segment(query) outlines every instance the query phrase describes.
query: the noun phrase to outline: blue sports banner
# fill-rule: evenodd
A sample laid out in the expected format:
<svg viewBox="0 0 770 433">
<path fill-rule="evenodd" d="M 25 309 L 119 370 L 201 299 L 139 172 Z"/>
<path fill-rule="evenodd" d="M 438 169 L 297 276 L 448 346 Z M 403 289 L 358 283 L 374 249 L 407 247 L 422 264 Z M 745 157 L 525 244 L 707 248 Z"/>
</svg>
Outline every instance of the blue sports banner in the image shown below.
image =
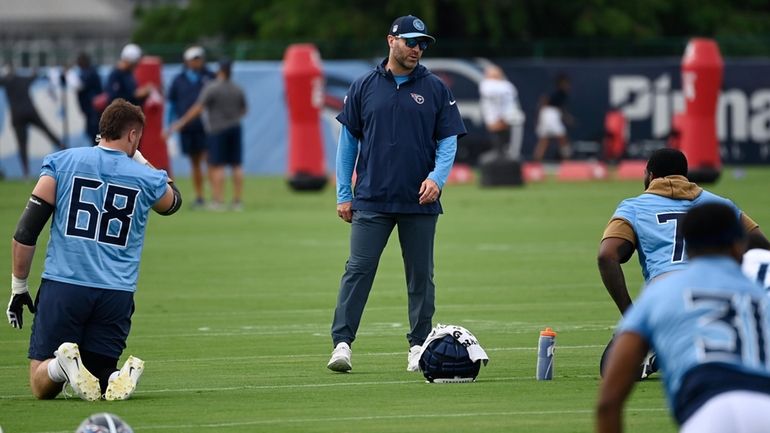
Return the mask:
<svg viewBox="0 0 770 433">
<path fill-rule="evenodd" d="M 601 143 L 604 136 L 604 117 L 608 110 L 617 108 L 623 111 L 629 123 L 628 157 L 645 157 L 652 150 L 664 146 L 671 131 L 672 115 L 684 107 L 680 74 L 680 59 L 662 58 L 637 60 L 496 60 L 517 89 L 521 108 L 526 116 L 522 151 L 524 159 L 530 158 L 536 139 L 535 130 L 539 100 L 555 90 L 554 80 L 560 75 L 567 76 L 571 84 L 566 106 L 574 121 L 568 125 L 568 134 L 577 158 L 601 157 Z M 716 117 L 718 134 L 724 162 L 739 164 L 770 164 L 770 81 L 767 77 L 770 60 L 726 60 L 723 84 Z M 245 90 L 249 111 L 243 120 L 244 170 L 249 175 L 281 175 L 286 172 L 287 158 L 288 123 L 281 63 L 277 61 L 237 62 L 233 70 L 233 80 Z M 446 82 L 454 93 L 469 132 L 459 143 L 457 160 L 474 164 L 479 154 L 489 148 L 481 117 L 478 88 L 484 66 L 491 62 L 485 59 L 425 59 L 423 63 Z M 42 76 L 30 85 L 29 94 L 40 117 L 57 138 L 64 135 L 68 146 L 86 146 L 92 143 L 84 134 L 84 123 L 73 90 L 60 88 L 57 71 L 53 70 L 48 76 Z M 379 59 L 323 62 L 326 86 L 325 102 L 321 117 L 327 172 L 333 172 L 338 125 L 334 118 L 339 111 L 347 88 L 354 79 L 370 70 Z M 22 176 L 17 141 L 4 88 L 0 87 L 0 169 L 9 179 Z M 29 126 L 30 173 L 35 177 L 45 155 L 56 150 L 54 145 L 36 126 Z M 189 164 L 180 151 L 177 137 L 171 137 L 168 146 L 174 176 L 189 175 Z M 174 63 L 163 67 L 163 81 L 167 86 L 182 67 Z M 103 75 L 107 74 L 109 67 L 102 67 Z"/>
</svg>

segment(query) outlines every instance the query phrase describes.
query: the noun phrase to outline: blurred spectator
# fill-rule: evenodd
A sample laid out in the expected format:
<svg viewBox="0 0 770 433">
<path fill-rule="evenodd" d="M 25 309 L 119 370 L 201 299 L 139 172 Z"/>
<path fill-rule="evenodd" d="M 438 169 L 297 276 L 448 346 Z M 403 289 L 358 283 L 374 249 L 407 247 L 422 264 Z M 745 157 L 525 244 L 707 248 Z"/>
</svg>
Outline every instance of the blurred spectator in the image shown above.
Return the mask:
<svg viewBox="0 0 770 433">
<path fill-rule="evenodd" d="M 536 134 L 537 132 L 538 140 L 533 155 L 533 160 L 538 161 L 542 161 L 546 153 L 550 140 L 555 139 L 559 146 L 560 155 L 562 160 L 570 159 L 571 151 L 566 128 L 564 123 L 571 123 L 571 116 L 566 110 L 566 104 L 569 96 L 570 84 L 568 77 L 561 73 L 556 80 L 556 90 L 549 95 L 541 98 L 538 116 Z"/>
<path fill-rule="evenodd" d="M 89 56 L 84 53 L 80 53 L 77 58 L 77 69 L 68 74 L 67 79 L 68 85 L 77 91 L 78 104 L 85 120 L 85 132 L 88 139 L 94 146 L 98 143 L 95 138 L 99 131 L 99 125 L 100 113 L 94 108 L 93 101 L 102 91 L 102 85 L 100 76 L 95 66 L 92 65 Z"/>
<path fill-rule="evenodd" d="M 213 210 L 224 210 L 224 188 L 225 166 L 230 166 L 232 171 L 233 193 L 232 210 L 242 210 L 242 187 L 243 181 L 242 158 L 242 137 L 240 120 L 245 114 L 247 110 L 245 95 L 242 89 L 231 81 L 231 62 L 227 59 L 219 62 L 219 70 L 214 81 L 204 87 L 196 103 L 176 122 L 171 125 L 166 135 L 179 131 L 191 121 L 204 114 L 204 126 L 207 133 L 207 150 L 210 180 L 212 187 L 212 201 L 208 207 Z"/>
<path fill-rule="evenodd" d="M 107 104 L 118 98 L 124 99 L 132 104 L 141 106 L 146 98 L 149 96 L 154 87 L 153 85 L 149 83 L 139 88 L 133 73 L 142 56 L 141 48 L 135 44 L 128 44 L 122 49 L 120 57 L 115 67 L 109 75 L 106 82 L 105 91 L 108 97 L 106 101 Z"/>
<path fill-rule="evenodd" d="M 479 89 L 481 110 L 494 152 L 500 155 L 504 154 L 514 159 L 518 159 L 520 155 L 522 134 L 522 128 L 525 117 L 520 108 L 517 89 L 505 76 L 501 68 L 495 65 L 490 65 L 485 68 L 485 78 L 480 82 Z"/>
<path fill-rule="evenodd" d="M 205 67 L 204 49 L 196 45 L 187 49 L 183 54 L 185 67 L 172 81 L 167 98 L 169 105 L 169 123 L 175 118 L 181 118 L 196 102 L 204 86 L 215 78 L 214 74 Z M 190 158 L 192 170 L 192 178 L 196 196 L 194 207 L 202 207 L 204 203 L 204 175 L 202 166 L 206 158 L 206 134 L 201 120 L 196 118 L 187 123 L 180 131 L 181 151 Z"/>
<path fill-rule="evenodd" d="M 11 119 L 18 145 L 23 175 L 26 179 L 29 175 L 28 156 L 28 126 L 34 126 L 43 132 L 57 149 L 63 149 L 64 146 L 60 139 L 55 136 L 41 118 L 32 100 L 29 92 L 31 86 L 39 77 L 35 74 L 28 76 L 21 76 L 17 75 L 13 66 L 9 63 L 5 68 L 5 73 L 0 78 L 0 85 L 5 88 L 6 95 L 11 113 Z"/>
</svg>

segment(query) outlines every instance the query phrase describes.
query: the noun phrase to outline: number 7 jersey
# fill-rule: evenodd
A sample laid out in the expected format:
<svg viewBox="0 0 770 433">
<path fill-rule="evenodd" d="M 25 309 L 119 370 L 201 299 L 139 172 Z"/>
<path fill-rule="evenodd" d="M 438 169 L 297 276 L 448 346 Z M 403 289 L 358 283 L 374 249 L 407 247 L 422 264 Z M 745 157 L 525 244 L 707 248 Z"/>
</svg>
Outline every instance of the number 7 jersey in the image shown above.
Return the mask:
<svg viewBox="0 0 770 433">
<path fill-rule="evenodd" d="M 43 162 L 40 176 L 52 176 L 56 181 L 56 196 L 55 211 L 51 226 L 43 277 L 52 280 L 85 286 L 116 290 L 135 291 L 146 226 L 150 209 L 166 192 L 168 177 L 165 171 L 153 169 L 134 161 L 123 152 L 96 146 L 87 148 L 74 148 L 48 155 Z"/>
<path fill-rule="evenodd" d="M 685 247 L 679 227 L 684 216 L 689 209 L 702 204 L 716 202 L 725 204 L 734 209 L 737 217 L 741 217 L 747 231 L 758 225 L 743 214 L 732 201 L 704 190 L 682 176 L 669 176 L 654 179 L 643 194 L 621 201 L 603 235 L 603 239 L 615 237 L 627 240 L 635 245 L 645 283 L 665 273 L 683 268 L 686 262 Z"/>
</svg>

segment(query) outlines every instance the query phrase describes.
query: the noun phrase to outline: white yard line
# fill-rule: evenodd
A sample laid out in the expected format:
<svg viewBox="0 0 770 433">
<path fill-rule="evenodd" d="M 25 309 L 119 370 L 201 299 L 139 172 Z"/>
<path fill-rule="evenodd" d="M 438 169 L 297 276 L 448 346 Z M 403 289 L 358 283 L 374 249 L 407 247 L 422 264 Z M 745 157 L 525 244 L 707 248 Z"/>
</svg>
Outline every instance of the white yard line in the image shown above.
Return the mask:
<svg viewBox="0 0 770 433">
<path fill-rule="evenodd" d="M 226 357 L 193 358 L 175 359 L 156 359 L 148 362 L 155 364 L 176 363 L 183 362 L 187 363 L 202 362 L 237 361 L 280 359 L 303 359 L 326 358 L 329 354 L 324 352 L 322 353 L 314 353 L 275 355 L 230 356 Z M 522 346 L 520 347 L 509 347 L 485 348 L 485 351 L 490 352 L 527 351 L 536 351 L 538 347 L 532 346 Z M 402 356 L 407 351 L 401 351 L 399 352 L 356 352 L 356 357 Z M 570 345 L 572 346 L 558 345 L 558 351 L 604 348 L 606 345 Z M 2 365 L 0 370 L 15 370 L 21 367 L 17 365 Z"/>
<path fill-rule="evenodd" d="M 295 417 L 289 418 L 278 418 L 239 422 L 190 424 L 184 425 L 177 424 L 169 425 L 134 425 L 133 428 L 137 431 L 195 429 L 203 429 L 267 425 L 297 424 L 343 422 L 380 421 L 408 419 L 457 418 L 502 417 L 550 415 L 592 415 L 595 411 L 591 409 L 570 409 L 564 410 L 505 411 L 497 412 L 480 412 L 458 413 L 444 412 L 432 414 L 395 414 L 347 417 L 299 418 Z M 629 413 L 666 412 L 667 408 L 662 407 L 658 408 L 630 408 L 625 411 Z M 37 432 L 40 433 L 68 433 L 69 431 Z"/>
<path fill-rule="evenodd" d="M 245 385 L 222 387 L 178 388 L 154 389 L 137 389 L 136 395 L 149 394 L 188 393 L 213 392 L 240 391 L 245 390 L 263 390 L 296 389 L 371 386 L 380 386 L 414 384 L 419 384 L 425 382 L 415 374 L 415 379 L 411 380 L 387 381 L 345 382 L 312 383 L 298 384 L 274 385 Z M 535 377 L 531 375 L 519 377 L 509 377 L 487 378 L 478 381 L 478 383 L 525 381 L 536 381 Z M 21 395 L 0 395 L 0 400 L 5 400 L 23 398 L 31 398 L 30 394 L 23 394 Z M 580 378 L 591 379 L 596 378 L 596 375 L 570 375 L 570 378 Z"/>
</svg>

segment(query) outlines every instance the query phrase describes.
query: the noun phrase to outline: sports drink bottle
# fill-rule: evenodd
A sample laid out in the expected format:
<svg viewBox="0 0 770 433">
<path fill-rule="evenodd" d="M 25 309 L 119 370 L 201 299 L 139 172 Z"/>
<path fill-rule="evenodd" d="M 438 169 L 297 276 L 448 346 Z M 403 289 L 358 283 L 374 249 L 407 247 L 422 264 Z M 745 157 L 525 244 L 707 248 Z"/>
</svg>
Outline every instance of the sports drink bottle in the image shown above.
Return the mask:
<svg viewBox="0 0 770 433">
<path fill-rule="evenodd" d="M 551 380 L 553 376 L 555 340 L 556 334 L 549 326 L 545 330 L 541 331 L 538 344 L 538 357 L 536 373 L 537 380 Z"/>
</svg>

